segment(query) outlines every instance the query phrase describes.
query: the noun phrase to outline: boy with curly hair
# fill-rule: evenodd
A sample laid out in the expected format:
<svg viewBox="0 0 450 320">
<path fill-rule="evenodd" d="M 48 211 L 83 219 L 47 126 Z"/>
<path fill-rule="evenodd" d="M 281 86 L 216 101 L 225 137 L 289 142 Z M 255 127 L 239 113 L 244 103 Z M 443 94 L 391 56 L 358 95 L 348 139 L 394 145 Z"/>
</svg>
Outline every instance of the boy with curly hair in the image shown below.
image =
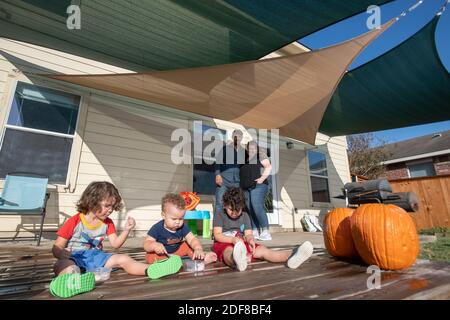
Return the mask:
<svg viewBox="0 0 450 320">
<path fill-rule="evenodd" d="M 213 250 L 217 255 L 218 260 L 223 262 L 230 267 L 235 267 L 240 271 L 244 271 L 247 267 L 248 261 L 263 260 L 271 262 L 286 262 L 288 267 L 293 269 L 297 268 L 313 254 L 313 245 L 308 241 L 306 241 L 295 249 L 287 251 L 275 251 L 256 243 L 253 236 L 252 227 L 249 215 L 242 210 L 245 208 L 245 200 L 243 192 L 240 188 L 231 188 L 225 192 L 223 199 L 223 211 L 216 214 L 213 224 L 214 243 Z"/>
</svg>

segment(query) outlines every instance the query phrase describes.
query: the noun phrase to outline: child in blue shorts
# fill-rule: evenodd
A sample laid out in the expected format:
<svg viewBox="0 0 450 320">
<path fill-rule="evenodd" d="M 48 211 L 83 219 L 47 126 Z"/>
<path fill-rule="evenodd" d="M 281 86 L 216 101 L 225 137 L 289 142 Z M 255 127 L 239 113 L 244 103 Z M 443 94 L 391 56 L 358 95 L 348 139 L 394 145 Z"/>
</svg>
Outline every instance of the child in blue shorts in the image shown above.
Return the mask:
<svg viewBox="0 0 450 320">
<path fill-rule="evenodd" d="M 77 275 L 100 267 L 113 268 L 122 268 L 130 275 L 146 275 L 152 278 L 149 264 L 139 262 L 125 254 L 115 254 L 104 252 L 102 243 L 107 237 L 113 248 L 120 248 L 126 240 L 130 232 L 135 226 L 135 221 L 132 217 L 128 217 L 124 231 L 118 236 L 113 222 L 108 216 L 114 211 L 122 209 L 122 199 L 116 187 L 108 182 L 92 182 L 83 193 L 77 204 L 78 213 L 67 220 L 57 233 L 58 236 L 51 251 L 57 260 L 54 266 L 54 272 L 58 277 L 53 280 L 50 286 L 51 293 L 57 296 L 66 297 L 92 290 L 95 283 L 93 273 L 89 272 L 74 280 L 71 275 Z M 177 270 L 168 270 L 165 275 L 177 272 L 182 265 L 181 260 L 171 267 Z"/>
</svg>

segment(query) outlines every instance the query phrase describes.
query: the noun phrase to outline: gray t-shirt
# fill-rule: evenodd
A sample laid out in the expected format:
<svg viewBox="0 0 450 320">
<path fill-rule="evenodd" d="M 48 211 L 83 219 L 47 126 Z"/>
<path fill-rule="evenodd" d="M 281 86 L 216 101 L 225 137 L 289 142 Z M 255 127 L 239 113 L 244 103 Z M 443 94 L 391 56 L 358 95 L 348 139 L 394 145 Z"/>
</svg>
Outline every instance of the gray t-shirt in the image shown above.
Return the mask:
<svg viewBox="0 0 450 320">
<path fill-rule="evenodd" d="M 222 211 L 217 213 L 214 218 L 213 227 L 222 227 L 222 233 L 226 236 L 230 236 L 234 237 L 239 231 L 243 235 L 245 230 L 250 230 L 252 229 L 250 217 L 247 213 L 243 211 L 241 215 L 236 219 L 231 219 L 226 213 Z"/>
</svg>

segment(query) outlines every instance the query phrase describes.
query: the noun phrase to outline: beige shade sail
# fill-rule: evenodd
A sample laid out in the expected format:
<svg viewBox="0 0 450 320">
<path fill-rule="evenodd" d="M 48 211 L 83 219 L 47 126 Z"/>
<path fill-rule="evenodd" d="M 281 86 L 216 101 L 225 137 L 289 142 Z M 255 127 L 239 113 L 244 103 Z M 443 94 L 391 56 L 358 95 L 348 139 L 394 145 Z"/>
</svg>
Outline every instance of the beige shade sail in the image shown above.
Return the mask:
<svg viewBox="0 0 450 320">
<path fill-rule="evenodd" d="M 315 137 L 325 110 L 336 87 L 352 61 L 365 47 L 394 22 L 393 20 L 380 27 L 353 39 L 331 47 L 290 56 L 207 67 L 127 74 L 101 75 L 45 75 L 48 77 L 125 96 L 147 101 L 210 117 L 238 123 L 251 128 L 270 129 L 278 128 L 281 135 L 312 144 L 315 144 Z"/>
</svg>

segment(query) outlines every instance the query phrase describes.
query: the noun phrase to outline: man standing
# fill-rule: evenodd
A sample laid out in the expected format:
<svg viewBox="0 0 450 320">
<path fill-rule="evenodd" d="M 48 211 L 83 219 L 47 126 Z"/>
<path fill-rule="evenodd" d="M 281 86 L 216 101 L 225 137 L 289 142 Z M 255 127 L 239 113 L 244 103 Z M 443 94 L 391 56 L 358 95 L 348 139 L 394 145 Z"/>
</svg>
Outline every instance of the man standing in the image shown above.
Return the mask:
<svg viewBox="0 0 450 320">
<path fill-rule="evenodd" d="M 223 211 L 223 205 L 222 198 L 224 193 L 231 187 L 239 187 L 239 166 L 245 163 L 245 150 L 241 145 L 243 134 L 241 130 L 234 130 L 232 134 L 232 143 L 225 145 L 217 156 L 215 166 L 216 166 L 215 175 L 216 188 L 215 199 L 215 213 Z"/>
</svg>

